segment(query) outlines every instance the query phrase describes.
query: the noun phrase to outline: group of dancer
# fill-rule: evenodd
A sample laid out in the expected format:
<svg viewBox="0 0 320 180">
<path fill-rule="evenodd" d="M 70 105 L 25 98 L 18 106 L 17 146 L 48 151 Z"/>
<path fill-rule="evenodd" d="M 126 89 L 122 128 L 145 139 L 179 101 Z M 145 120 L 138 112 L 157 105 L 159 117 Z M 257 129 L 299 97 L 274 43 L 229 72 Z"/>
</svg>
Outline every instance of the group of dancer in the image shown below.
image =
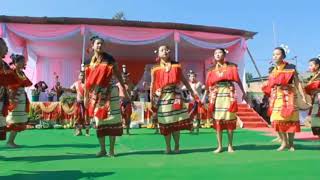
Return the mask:
<svg viewBox="0 0 320 180">
<path fill-rule="evenodd" d="M 222 142 L 222 133 L 225 129 L 228 134 L 228 152 L 234 152 L 233 143 L 233 133 L 237 126 L 237 115 L 238 105 L 236 97 L 236 84 L 242 93 L 242 99 L 246 101 L 247 97 L 239 77 L 237 65 L 226 60 L 227 51 L 221 47 L 213 50 L 212 66 L 207 72 L 206 82 L 203 86 L 195 80 L 195 73 L 191 73 L 189 82 L 185 77 L 180 63 L 172 60 L 170 56 L 170 48 L 164 44 L 158 48 L 156 62 L 151 71 L 150 99 L 153 116 L 159 126 L 160 134 L 164 136 L 166 146 L 165 154 L 180 153 L 180 130 L 193 130 L 193 119 L 200 119 L 205 110 L 206 118 L 212 119 L 212 126 L 216 131 L 218 146 L 214 153 L 219 153 L 223 151 Z M 77 98 L 83 116 L 79 126 L 88 126 L 88 119 L 94 119 L 96 132 L 100 147 L 97 157 L 108 156 L 114 157 L 116 137 L 123 135 L 123 120 L 128 128 L 130 121 L 130 115 L 134 106 L 131 98 L 134 86 L 128 80 L 129 72 L 121 72 L 115 59 L 103 50 L 105 40 L 95 35 L 91 40 L 91 46 L 93 54 L 89 63 L 83 65 L 82 72 L 79 77 L 79 81 L 72 86 L 70 90 L 78 94 Z M 297 95 L 301 95 L 303 101 L 307 103 L 305 92 L 313 98 L 313 107 L 310 111 L 315 122 L 320 120 L 319 100 L 320 80 L 320 60 L 316 58 L 310 60 L 310 71 L 314 74 L 308 83 L 304 88 L 299 79 L 295 66 L 285 61 L 286 54 L 283 48 L 274 48 L 273 57 L 275 66 L 271 69 L 268 81 L 263 88 L 263 92 L 269 97 L 270 106 L 268 111 L 271 121 L 281 140 L 281 145 L 277 150 L 282 151 L 287 148 L 291 151 L 295 151 L 293 142 L 295 133 L 300 131 L 299 116 L 297 101 Z M 14 141 L 17 132 L 24 130 L 27 120 L 28 101 L 24 88 L 32 85 L 23 72 L 26 63 L 23 55 L 13 55 L 11 67 L 2 60 L 0 64 L 0 108 L 3 112 L 0 116 L 0 125 L 1 139 L 6 139 L 5 132 L 11 132 L 7 143 L 8 147 L 17 147 Z M 190 106 L 186 107 L 181 94 L 181 83 L 189 91 L 192 102 Z M 9 50 L 2 38 L 0 42 L 1 57 L 5 56 Z M 110 146 L 109 153 L 107 153 L 105 142 L 105 136 L 109 136 Z M 314 134 L 320 135 L 320 128 L 313 128 Z M 170 144 L 173 137 L 174 145 L 173 151 Z M 203 87 L 205 90 L 204 94 L 200 95 Z"/>
</svg>

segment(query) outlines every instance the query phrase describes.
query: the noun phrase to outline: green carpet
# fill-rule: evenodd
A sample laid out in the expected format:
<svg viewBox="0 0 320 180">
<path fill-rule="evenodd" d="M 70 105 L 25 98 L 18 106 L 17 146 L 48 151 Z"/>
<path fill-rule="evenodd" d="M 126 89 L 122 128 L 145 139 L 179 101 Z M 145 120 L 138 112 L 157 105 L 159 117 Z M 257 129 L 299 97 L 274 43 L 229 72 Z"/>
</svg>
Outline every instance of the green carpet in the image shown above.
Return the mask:
<svg viewBox="0 0 320 180">
<path fill-rule="evenodd" d="M 96 158 L 95 154 L 98 150 L 97 140 L 93 129 L 90 137 L 74 137 L 71 130 L 30 130 L 22 132 L 17 138 L 17 143 L 24 146 L 19 149 L 5 149 L 4 142 L 0 142 L 0 180 L 33 180 L 92 179 L 131 179 L 194 179 L 198 178 L 207 179 L 273 179 L 297 179 L 301 180 L 314 179 L 319 179 L 320 147 L 320 141 L 296 141 L 296 152 L 275 152 L 278 145 L 270 142 L 273 137 L 268 137 L 259 132 L 255 132 L 241 129 L 236 131 L 234 143 L 236 152 L 232 155 L 226 152 L 216 155 L 211 152 L 216 146 L 215 133 L 210 129 L 201 129 L 201 135 L 194 135 L 184 132 L 181 137 L 181 155 L 163 155 L 164 141 L 163 136 L 153 134 L 153 130 L 145 129 L 132 130 L 133 135 L 125 135 L 117 139 L 116 146 L 117 158 Z"/>
</svg>

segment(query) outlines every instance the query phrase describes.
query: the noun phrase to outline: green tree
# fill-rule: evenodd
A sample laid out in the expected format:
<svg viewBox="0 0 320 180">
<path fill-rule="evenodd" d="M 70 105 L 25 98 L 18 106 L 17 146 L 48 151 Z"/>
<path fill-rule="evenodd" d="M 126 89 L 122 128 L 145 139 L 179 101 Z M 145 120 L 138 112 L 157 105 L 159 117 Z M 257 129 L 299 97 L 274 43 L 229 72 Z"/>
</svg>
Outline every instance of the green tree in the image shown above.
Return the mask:
<svg viewBox="0 0 320 180">
<path fill-rule="evenodd" d="M 245 75 L 246 81 L 247 83 L 253 80 L 253 76 L 252 73 L 246 72 Z"/>
<path fill-rule="evenodd" d="M 124 12 L 120 11 L 121 12 L 117 12 L 112 18 L 112 19 L 117 20 L 126 20 Z"/>
</svg>

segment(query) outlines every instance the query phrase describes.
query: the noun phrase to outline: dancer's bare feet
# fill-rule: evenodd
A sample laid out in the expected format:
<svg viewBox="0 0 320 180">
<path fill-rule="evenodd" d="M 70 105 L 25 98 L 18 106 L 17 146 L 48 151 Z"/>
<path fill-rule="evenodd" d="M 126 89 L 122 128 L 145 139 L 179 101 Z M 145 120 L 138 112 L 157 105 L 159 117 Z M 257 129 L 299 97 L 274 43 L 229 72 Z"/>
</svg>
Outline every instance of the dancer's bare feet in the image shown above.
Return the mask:
<svg viewBox="0 0 320 180">
<path fill-rule="evenodd" d="M 164 152 L 166 154 L 171 154 L 171 148 L 169 147 L 168 146 Z"/>
<path fill-rule="evenodd" d="M 110 157 L 114 158 L 115 157 L 115 153 L 114 152 L 110 152 L 108 155 L 108 157 Z"/>
<path fill-rule="evenodd" d="M 295 150 L 294 146 L 290 146 L 288 149 L 290 150 L 288 151 L 294 152 Z"/>
<path fill-rule="evenodd" d="M 221 151 L 223 151 L 222 147 L 218 147 L 215 151 L 212 152 L 216 154 L 223 152 Z"/>
<path fill-rule="evenodd" d="M 105 151 L 99 151 L 96 155 L 96 157 L 103 157 L 107 155 L 107 152 Z"/>
<path fill-rule="evenodd" d="M 84 132 L 86 132 L 85 136 L 90 136 L 90 132 L 89 129 L 85 129 L 87 130 Z"/>
<path fill-rule="evenodd" d="M 276 150 L 279 151 L 283 151 L 287 148 L 287 144 L 283 144 Z"/>
<path fill-rule="evenodd" d="M 19 146 L 12 142 L 9 142 L 5 145 L 9 148 L 19 148 Z"/>
<path fill-rule="evenodd" d="M 76 129 L 75 134 L 75 136 L 81 136 L 82 135 L 82 131 L 78 129 Z"/>
<path fill-rule="evenodd" d="M 179 145 L 176 145 L 174 151 L 174 153 L 179 154 L 180 152 Z"/>
<path fill-rule="evenodd" d="M 229 146 L 228 148 L 228 152 L 231 153 L 235 152 L 235 151 L 232 146 Z"/>
</svg>

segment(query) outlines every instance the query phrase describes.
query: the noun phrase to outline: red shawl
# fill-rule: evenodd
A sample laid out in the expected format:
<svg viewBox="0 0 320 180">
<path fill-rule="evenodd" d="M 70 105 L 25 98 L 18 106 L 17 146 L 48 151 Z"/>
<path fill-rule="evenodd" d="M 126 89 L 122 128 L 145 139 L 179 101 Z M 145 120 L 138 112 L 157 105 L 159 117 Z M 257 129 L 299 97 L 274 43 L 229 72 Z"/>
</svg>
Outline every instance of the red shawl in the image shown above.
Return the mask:
<svg viewBox="0 0 320 180">
<path fill-rule="evenodd" d="M 155 93 L 156 90 L 161 89 L 167 86 L 172 84 L 176 84 L 180 83 L 181 79 L 182 72 L 180 64 L 172 64 L 171 68 L 169 72 L 166 72 L 164 67 L 156 66 L 151 70 L 151 74 L 153 79 L 152 93 Z"/>
<path fill-rule="evenodd" d="M 293 66 L 292 68 L 286 66 L 290 65 L 286 62 L 285 63 L 285 68 L 282 70 L 280 70 L 274 69 L 269 76 L 267 85 L 262 87 L 262 91 L 268 96 L 270 96 L 271 92 L 271 89 L 276 86 L 281 86 L 285 87 L 291 84 L 293 78 L 296 72 Z"/>
<path fill-rule="evenodd" d="M 90 66 L 86 67 L 85 72 L 85 77 L 86 79 L 85 84 L 86 82 L 85 87 L 88 89 L 90 89 L 95 86 L 106 87 L 110 86 L 109 85 L 109 83 L 112 77 L 113 71 L 113 66 L 112 64 L 102 63 L 95 66 Z"/>
<path fill-rule="evenodd" d="M 219 82 L 224 81 L 229 81 L 240 82 L 240 79 L 238 73 L 238 69 L 236 65 L 232 64 L 227 64 L 227 66 L 225 66 L 218 68 L 213 68 L 209 71 L 207 75 L 206 86 L 207 88 L 213 86 Z"/>
</svg>

